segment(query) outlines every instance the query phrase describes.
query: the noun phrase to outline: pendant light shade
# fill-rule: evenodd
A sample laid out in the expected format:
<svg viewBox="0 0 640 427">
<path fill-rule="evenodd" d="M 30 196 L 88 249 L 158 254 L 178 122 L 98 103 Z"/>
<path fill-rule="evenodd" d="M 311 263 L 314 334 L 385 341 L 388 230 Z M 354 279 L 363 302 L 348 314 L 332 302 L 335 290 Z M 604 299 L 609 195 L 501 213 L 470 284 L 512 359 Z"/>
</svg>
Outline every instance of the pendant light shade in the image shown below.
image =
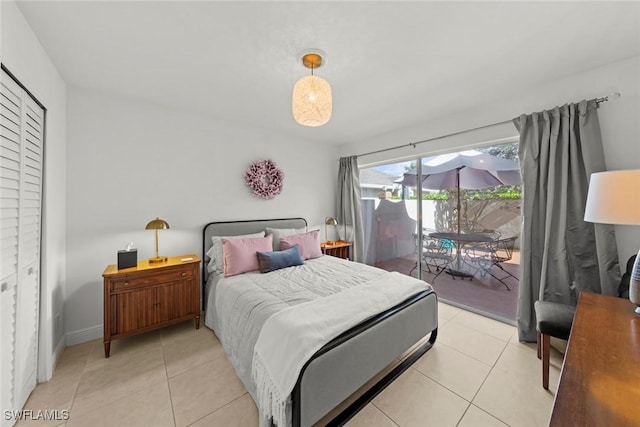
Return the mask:
<svg viewBox="0 0 640 427">
<path fill-rule="evenodd" d="M 294 119 L 301 125 L 315 127 L 324 125 L 329 121 L 332 111 L 332 99 L 331 88 L 328 82 L 324 79 L 313 75 L 313 70 L 322 65 L 322 57 L 316 53 L 310 53 L 302 57 L 302 61 L 304 65 L 312 70 L 312 75 L 304 77 L 298 80 L 294 86 L 292 98 L 292 111 Z"/>
</svg>

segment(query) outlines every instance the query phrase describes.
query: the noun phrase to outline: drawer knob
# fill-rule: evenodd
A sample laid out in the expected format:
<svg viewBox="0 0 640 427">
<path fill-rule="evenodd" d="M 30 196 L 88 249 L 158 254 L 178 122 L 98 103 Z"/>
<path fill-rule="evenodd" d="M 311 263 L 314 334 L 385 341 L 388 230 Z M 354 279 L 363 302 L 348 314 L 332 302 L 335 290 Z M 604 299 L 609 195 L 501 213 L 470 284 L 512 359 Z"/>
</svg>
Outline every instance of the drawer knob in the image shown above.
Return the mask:
<svg viewBox="0 0 640 427">
<path fill-rule="evenodd" d="M 129 286 L 129 282 L 125 282 L 124 285 L 125 286 Z"/>
<path fill-rule="evenodd" d="M 185 277 L 186 276 L 186 272 L 182 272 L 181 275 L 181 277 Z"/>
</svg>

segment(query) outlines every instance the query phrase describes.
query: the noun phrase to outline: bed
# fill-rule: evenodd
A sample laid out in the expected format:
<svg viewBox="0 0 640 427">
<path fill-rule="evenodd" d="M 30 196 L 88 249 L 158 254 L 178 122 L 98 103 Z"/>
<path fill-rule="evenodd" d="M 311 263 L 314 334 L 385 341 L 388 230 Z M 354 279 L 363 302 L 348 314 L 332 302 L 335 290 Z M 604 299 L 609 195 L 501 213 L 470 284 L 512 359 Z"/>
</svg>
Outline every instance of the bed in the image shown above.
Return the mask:
<svg viewBox="0 0 640 427">
<path fill-rule="evenodd" d="M 203 228 L 203 307 L 206 311 L 205 324 L 216 333 L 238 375 L 262 413 L 263 409 L 256 384 L 253 350 L 258 347 L 260 335 L 265 335 L 276 317 L 309 306 L 316 306 L 332 299 L 361 292 L 382 285 L 384 280 L 400 279 L 380 269 L 328 256 L 323 256 L 305 261 L 304 265 L 263 274 L 252 272 L 226 278 L 213 269 L 208 268 L 213 236 L 238 236 L 261 232 L 267 229 L 307 229 L 307 221 L 302 218 L 264 220 L 213 222 Z M 323 424 L 341 425 L 347 421 L 421 356 L 434 345 L 437 335 L 437 296 L 430 286 L 422 283 L 421 288 L 402 300 L 349 326 L 315 350 L 300 369 L 287 404 L 286 425 L 298 426 L 312 426 L 321 419 Z M 376 383 L 362 391 L 363 386 L 375 377 Z M 396 292 L 391 285 L 384 288 Z M 363 301 L 359 295 L 355 300 Z"/>
</svg>

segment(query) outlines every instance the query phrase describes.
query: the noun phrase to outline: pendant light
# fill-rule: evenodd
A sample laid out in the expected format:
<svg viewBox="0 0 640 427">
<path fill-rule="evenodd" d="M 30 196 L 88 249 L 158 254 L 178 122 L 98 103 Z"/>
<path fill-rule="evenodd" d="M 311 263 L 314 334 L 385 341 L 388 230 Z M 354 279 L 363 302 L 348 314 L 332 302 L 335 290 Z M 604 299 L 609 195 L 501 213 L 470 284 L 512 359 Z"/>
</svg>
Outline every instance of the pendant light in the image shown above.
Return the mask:
<svg viewBox="0 0 640 427">
<path fill-rule="evenodd" d="M 294 118 L 300 125 L 314 127 L 321 126 L 327 123 L 331 117 L 332 109 L 332 99 L 331 88 L 328 82 L 324 79 L 317 76 L 313 75 L 314 70 L 323 65 L 323 57 L 316 51 L 304 54 L 301 59 L 304 66 L 311 69 L 311 75 L 302 78 L 297 81 L 294 86 L 292 98 L 292 112 Z"/>
</svg>

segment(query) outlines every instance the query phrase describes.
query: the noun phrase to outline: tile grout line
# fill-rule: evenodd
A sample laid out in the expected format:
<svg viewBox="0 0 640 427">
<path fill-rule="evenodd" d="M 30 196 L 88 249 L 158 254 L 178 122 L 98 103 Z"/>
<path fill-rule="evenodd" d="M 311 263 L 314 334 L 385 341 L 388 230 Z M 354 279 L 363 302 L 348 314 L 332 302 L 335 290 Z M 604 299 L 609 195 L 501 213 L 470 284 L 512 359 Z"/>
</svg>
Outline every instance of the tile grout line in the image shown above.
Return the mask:
<svg viewBox="0 0 640 427">
<path fill-rule="evenodd" d="M 483 412 L 489 416 L 493 418 L 506 426 L 510 427 L 512 426 L 508 423 L 502 420 L 486 410 L 475 404 L 471 403 L 471 406 L 473 406 L 479 410 Z"/>
<path fill-rule="evenodd" d="M 463 400 L 468 403 L 471 403 L 471 401 L 457 393 L 457 392 L 451 389 L 445 385 L 441 383 L 435 379 L 424 373 L 412 367 L 409 369 L 414 369 L 417 373 L 431 381 L 445 389 Z"/>
<path fill-rule="evenodd" d="M 438 343 L 438 345 L 447 347 L 449 349 L 459 354 L 474 360 L 475 361 L 480 363 L 490 368 L 494 367 L 493 366 L 473 356 L 463 352 L 452 346 L 445 343 Z M 496 360 L 500 357 L 501 354 L 500 354 Z"/>
<path fill-rule="evenodd" d="M 162 352 L 163 362 L 164 366 L 168 392 L 169 392 L 169 398 L 171 407 L 173 422 L 174 427 L 177 425 L 174 406 L 172 393 L 171 388 L 170 380 L 167 368 L 167 363 L 165 355 L 162 333 L 160 333 L 160 339 L 161 345 L 160 347 Z"/>
<path fill-rule="evenodd" d="M 205 418 L 219 411 L 240 399 L 246 395 L 248 395 L 248 391 L 233 399 L 222 406 L 218 408 L 207 414 L 206 414 L 199 418 L 195 420 L 191 423 L 186 426 L 187 427 L 192 426 L 196 423 Z"/>
<path fill-rule="evenodd" d="M 95 407 L 90 410 L 94 410 L 103 407 L 108 404 L 118 402 L 130 396 L 160 383 L 161 382 L 147 386 L 135 391 L 131 392 L 107 403 L 100 403 Z M 85 367 L 81 376 L 81 381 L 85 374 L 89 373 L 88 369 L 90 365 L 89 363 L 94 347 L 102 345 L 103 343 L 97 339 L 98 342 L 94 342 L 91 347 L 89 353 L 87 357 L 87 361 Z M 80 383 L 79 383 L 75 393 L 73 402 L 75 405 L 76 401 Z M 137 349 L 131 354 L 136 354 L 147 350 L 141 349 Z M 89 412 L 86 413 L 81 416 L 86 416 Z M 100 359 L 98 360 L 102 360 L 102 353 Z M 97 351 L 101 352 L 102 348 Z M 109 358 L 110 361 L 115 359 Z M 92 369 L 89 371 L 93 371 L 96 369 Z M 163 364 L 164 362 L 164 355 L 163 357 Z M 111 363 L 115 363 L 117 362 L 109 362 Z"/>
<path fill-rule="evenodd" d="M 382 413 L 384 417 L 390 420 L 395 426 L 399 427 L 401 426 L 397 423 L 396 423 L 394 419 L 388 415 L 380 408 L 376 405 L 375 404 L 372 399 L 372 401 L 370 403 L 378 410 Z"/>
<path fill-rule="evenodd" d="M 506 342 L 505 345 L 494 363 L 491 367 L 490 371 L 487 374 L 485 378 L 480 385 L 469 403 L 473 404 L 473 402 L 480 392 L 485 384 L 487 380 L 496 367 L 497 363 L 504 354 L 505 350 L 508 348 L 509 342 Z M 509 424 L 495 415 L 479 406 L 474 404 L 477 408 L 485 412 L 504 424 L 509 426 Z"/>
<path fill-rule="evenodd" d="M 487 365 L 487 364 L 461 352 L 456 349 L 451 347 L 443 343 L 440 344 L 448 347 L 453 350 L 468 357 L 470 357 L 478 362 L 490 367 L 490 369 L 471 399 L 469 400 L 435 379 L 426 374 L 414 367 L 409 368 L 414 370 L 421 375 L 430 380 L 459 397 L 468 403 L 468 405 L 458 423 L 463 419 L 470 406 L 472 405 L 485 412 L 504 424 L 509 425 L 501 419 L 473 403 L 473 401 L 476 397 L 484 385 L 489 376 L 494 369 L 498 361 L 506 349 L 509 343 L 505 341 L 505 345 L 493 365 Z"/>
<path fill-rule="evenodd" d="M 75 389 L 69 410 L 69 421 L 71 420 L 72 412 L 73 408 L 75 404 L 80 385 L 86 372 L 86 371 L 93 348 L 97 344 L 94 342 L 89 346 L 89 350 L 86 356 L 85 363 L 77 383 Z M 68 423 L 67 421 L 65 427 Z M 55 368 L 54 371 L 55 373 Z"/>
<path fill-rule="evenodd" d="M 490 334 L 479 328 L 476 328 L 471 325 L 451 319 L 452 322 L 460 326 L 463 326 L 476 332 L 478 332 L 491 337 L 497 339 L 501 341 L 510 341 L 517 329 L 515 326 L 511 325 L 498 321 L 494 319 L 484 317 L 484 319 L 487 319 L 497 323 L 501 327 L 505 326 L 516 329 L 515 332 L 511 332 L 511 334 L 506 340 L 500 337 Z M 469 313 L 477 316 L 482 317 L 481 315 L 474 313 L 469 312 Z M 458 313 L 461 314 L 463 313 Z"/>
<path fill-rule="evenodd" d="M 104 408 L 110 405 L 119 403 L 127 399 L 133 395 L 141 392 L 155 387 L 161 383 L 161 381 L 158 382 L 150 385 L 144 388 L 132 393 L 125 396 L 122 396 L 119 398 L 103 404 L 101 404 L 91 409 L 91 411 L 94 411 L 99 409 Z M 89 411 L 81 416 L 81 417 L 85 417 L 89 415 L 90 415 L 90 411 Z M 169 389 L 169 393 L 170 395 L 170 391 Z"/>
<path fill-rule="evenodd" d="M 496 360 L 497 361 L 506 347 L 509 342 L 499 338 L 492 336 L 480 331 L 478 331 L 465 325 L 457 324 L 457 325 L 470 330 L 475 334 L 481 334 L 487 337 L 505 344 L 505 345 L 498 356 Z M 439 343 L 453 349 L 462 354 L 471 358 L 488 366 L 494 366 L 490 365 L 484 361 L 479 359 L 473 355 L 469 354 L 450 345 L 446 343 Z"/>
<path fill-rule="evenodd" d="M 471 401 L 470 403 L 469 401 L 468 404 L 465 410 L 460 418 L 456 424 L 456 427 L 458 427 L 462 421 L 465 417 L 469 409 L 472 405 Z"/>
</svg>

